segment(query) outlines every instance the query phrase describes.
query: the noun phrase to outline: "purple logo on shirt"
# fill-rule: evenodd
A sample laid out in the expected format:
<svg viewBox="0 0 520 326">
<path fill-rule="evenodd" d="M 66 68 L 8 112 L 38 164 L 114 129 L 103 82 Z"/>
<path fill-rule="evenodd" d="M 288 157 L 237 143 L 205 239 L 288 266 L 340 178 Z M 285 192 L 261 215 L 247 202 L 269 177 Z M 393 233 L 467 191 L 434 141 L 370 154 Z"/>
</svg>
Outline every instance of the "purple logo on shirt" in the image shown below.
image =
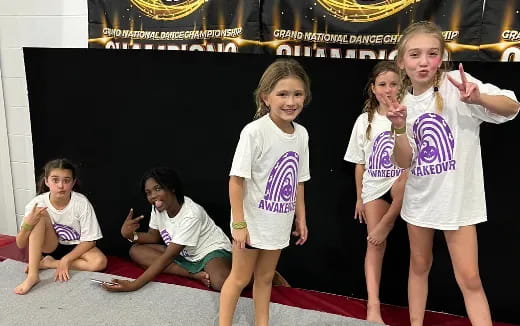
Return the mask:
<svg viewBox="0 0 520 326">
<path fill-rule="evenodd" d="M 162 229 L 164 230 L 160 231 L 160 234 L 165 244 L 168 245 L 171 241 L 171 237 L 167 231 L 165 230 L 167 229 Z"/>
<path fill-rule="evenodd" d="M 381 178 L 388 177 L 395 177 L 401 174 L 402 170 L 394 165 L 391 160 L 390 155 L 394 145 L 394 140 L 391 135 L 390 131 L 385 131 L 377 136 L 373 144 L 372 152 L 369 158 L 368 167 L 368 173 L 373 177 L 377 177 Z"/>
<path fill-rule="evenodd" d="M 60 240 L 68 241 L 79 240 L 80 238 L 80 234 L 75 230 L 71 227 L 66 225 L 55 223 L 53 227 Z"/>
<path fill-rule="evenodd" d="M 298 173 L 299 155 L 295 152 L 289 151 L 282 155 L 274 165 L 268 178 L 263 200 L 262 198 L 259 203 L 258 207 L 265 210 L 276 213 L 287 213 L 295 210 L 296 194 L 296 188 L 298 181 Z"/>
<path fill-rule="evenodd" d="M 417 118 L 413 125 L 413 135 L 415 142 L 417 153 L 415 168 L 411 169 L 411 173 L 417 176 L 422 176 L 440 174 L 450 170 L 455 170 L 456 164 L 453 155 L 455 143 L 453 135 L 447 123 L 440 115 L 433 113 L 425 113 Z"/>
</svg>

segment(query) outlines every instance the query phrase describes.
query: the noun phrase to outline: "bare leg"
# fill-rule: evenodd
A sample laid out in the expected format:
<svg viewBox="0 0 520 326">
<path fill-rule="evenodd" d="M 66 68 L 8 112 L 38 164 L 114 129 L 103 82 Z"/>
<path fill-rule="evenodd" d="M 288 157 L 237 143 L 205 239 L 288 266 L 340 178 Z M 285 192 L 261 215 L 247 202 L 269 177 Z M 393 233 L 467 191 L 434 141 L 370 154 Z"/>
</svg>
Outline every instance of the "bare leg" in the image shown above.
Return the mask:
<svg viewBox="0 0 520 326">
<path fill-rule="evenodd" d="M 273 279 L 272 285 L 275 286 L 291 287 L 287 280 L 277 271 L 276 270 Z"/>
<path fill-rule="evenodd" d="M 272 287 L 272 283 L 276 268 L 281 252 L 281 250 L 259 250 L 259 254 L 257 260 L 254 273 L 253 296 L 255 311 L 255 326 L 268 326 L 269 322 L 269 309 Z"/>
<path fill-rule="evenodd" d="M 374 322 L 384 324 L 384 322 L 381 315 L 379 294 L 381 274 L 383 260 L 386 247 L 386 241 L 384 241 L 377 246 L 367 241 L 367 248 L 364 266 L 368 298 L 367 305 L 367 313 L 366 320 Z M 365 214 L 367 225 L 367 232 L 370 233 L 376 226 L 380 225 L 383 214 L 387 211 L 390 205 L 386 201 L 378 199 L 365 204 Z"/>
<path fill-rule="evenodd" d="M 52 256 L 48 255 L 49 256 L 44 256 L 40 261 L 39 269 L 42 270 L 48 269 L 55 268 L 55 261 L 56 261 Z M 27 265 L 24 272 L 27 273 L 28 273 L 29 269 L 29 265 Z"/>
<path fill-rule="evenodd" d="M 75 270 L 90 271 L 100 271 L 106 268 L 107 260 L 106 256 L 96 247 L 89 250 L 71 263 L 70 268 Z M 51 256 L 45 256 L 40 262 L 40 269 L 52 269 L 57 268 L 60 261 L 55 259 Z"/>
<path fill-rule="evenodd" d="M 131 259 L 145 269 L 152 265 L 152 263 L 162 255 L 167 247 L 157 244 L 134 244 L 130 250 L 130 255 Z M 206 286 L 209 287 L 211 283 L 210 276 L 205 270 L 194 274 L 188 272 L 188 271 L 172 261 L 172 263 L 165 268 L 163 272 L 169 274 L 180 276 L 197 280 Z"/>
<path fill-rule="evenodd" d="M 255 267 L 257 258 L 260 250 L 240 249 L 233 245 L 232 252 L 232 267 L 229 275 L 222 286 L 220 298 L 219 319 L 219 326 L 231 326 L 238 299 L 243 289 L 250 283 Z"/>
<path fill-rule="evenodd" d="M 13 291 L 17 294 L 26 294 L 33 286 L 39 282 L 39 269 L 42 251 L 45 252 L 52 252 L 58 246 L 58 240 L 55 232 L 52 226 L 52 224 L 48 216 L 43 216 L 40 220 L 34 227 L 29 236 L 29 261 L 27 275 L 28 273 L 26 280 L 17 286 Z"/>
<path fill-rule="evenodd" d="M 390 206 L 384 214 L 381 220 L 369 233 L 367 239 L 371 244 L 376 245 L 383 243 L 386 239 L 389 233 L 392 229 L 395 223 L 395 221 L 401 210 L 404 192 L 407 176 L 407 169 L 401 175 L 394 183 L 391 189 L 392 202 Z"/>
<path fill-rule="evenodd" d="M 422 326 L 424 318 L 428 291 L 428 277 L 433 258 L 432 252 L 434 229 L 424 228 L 408 224 L 408 231 L 410 246 L 410 261 L 408 285 L 408 295 L 410 319 L 411 326 Z"/>
<path fill-rule="evenodd" d="M 489 306 L 480 278 L 478 264 L 478 247 L 476 229 L 474 225 L 462 227 L 455 231 L 444 231 L 454 270 L 456 280 L 462 292 L 467 312 L 472 325 L 479 326 L 492 326 L 492 321 Z"/>
<path fill-rule="evenodd" d="M 220 257 L 218 258 L 214 258 L 209 261 L 204 268 L 204 271 L 207 272 L 211 281 L 211 286 L 215 291 L 220 291 L 226 279 L 230 273 L 231 269 L 231 260 L 226 258 Z"/>
</svg>

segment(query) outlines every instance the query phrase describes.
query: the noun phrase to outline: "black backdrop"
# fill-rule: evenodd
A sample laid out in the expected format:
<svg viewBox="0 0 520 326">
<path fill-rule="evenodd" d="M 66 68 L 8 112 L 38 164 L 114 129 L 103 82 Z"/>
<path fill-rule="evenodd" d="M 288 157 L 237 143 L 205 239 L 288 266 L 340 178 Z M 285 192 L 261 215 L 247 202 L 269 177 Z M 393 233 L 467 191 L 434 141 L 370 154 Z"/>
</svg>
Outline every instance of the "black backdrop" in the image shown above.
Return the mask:
<svg viewBox="0 0 520 326">
<path fill-rule="evenodd" d="M 130 244 L 119 235 L 120 225 L 132 206 L 137 214 L 148 215 L 150 209 L 139 189 L 140 177 L 145 170 L 156 165 L 171 165 L 180 172 L 188 195 L 204 206 L 213 218 L 228 234 L 229 208 L 227 193 L 228 173 L 240 130 L 251 120 L 255 109 L 252 94 L 263 71 L 274 57 L 258 55 L 136 50 L 116 51 L 97 49 L 50 49 L 24 48 L 28 86 L 35 166 L 38 173 L 45 162 L 56 157 L 67 157 L 78 164 L 83 191 L 93 203 L 105 236 L 97 245 L 109 255 L 126 255 Z M 310 133 L 310 163 L 312 179 L 306 184 L 306 204 L 310 239 L 303 247 L 291 246 L 283 251 L 278 268 L 293 286 L 362 298 L 366 298 L 363 268 L 366 228 L 353 219 L 355 192 L 352 164 L 342 161 L 351 129 L 360 111 L 364 97 L 362 93 L 368 74 L 375 61 L 298 58 L 312 79 L 313 100 L 298 119 Z M 478 226 L 481 274 L 495 320 L 520 324 L 520 317 L 514 312 L 520 287 L 518 264 L 520 222 L 515 211 L 520 179 L 513 159 L 520 120 L 501 125 L 484 124 L 481 132 L 489 221 Z M 400 219 L 390 236 L 383 271 L 381 290 L 381 302 L 405 306 L 409 252 L 405 224 Z M 430 278 L 428 309 L 465 315 L 462 297 L 455 282 L 446 246 L 439 232 L 435 237 L 434 262 Z M 466 70 L 481 79 L 520 92 L 513 78 L 520 69 L 517 64 L 465 62 Z M 142 222 L 142 229 L 146 231 L 148 219 Z"/>
</svg>

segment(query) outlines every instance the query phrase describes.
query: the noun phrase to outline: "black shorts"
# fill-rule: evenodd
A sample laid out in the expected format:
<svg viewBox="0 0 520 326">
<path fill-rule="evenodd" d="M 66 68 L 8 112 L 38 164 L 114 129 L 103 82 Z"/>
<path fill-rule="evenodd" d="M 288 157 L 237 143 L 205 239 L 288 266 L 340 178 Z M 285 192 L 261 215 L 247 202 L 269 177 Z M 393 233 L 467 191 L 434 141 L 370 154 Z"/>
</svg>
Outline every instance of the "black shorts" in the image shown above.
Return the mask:
<svg viewBox="0 0 520 326">
<path fill-rule="evenodd" d="M 52 256 L 54 259 L 59 260 L 72 251 L 76 246 L 77 245 L 66 245 L 59 243 L 58 244 L 58 245 L 54 251 L 50 253 L 44 253 L 41 255 L 46 256 Z"/>
<path fill-rule="evenodd" d="M 245 244 L 245 248 L 248 249 L 259 249 L 254 247 L 253 247 L 246 243 Z"/>
<path fill-rule="evenodd" d="M 393 200 L 391 194 L 391 189 L 388 191 L 380 197 L 377 199 L 381 199 L 385 201 L 390 204 L 392 204 Z"/>
</svg>

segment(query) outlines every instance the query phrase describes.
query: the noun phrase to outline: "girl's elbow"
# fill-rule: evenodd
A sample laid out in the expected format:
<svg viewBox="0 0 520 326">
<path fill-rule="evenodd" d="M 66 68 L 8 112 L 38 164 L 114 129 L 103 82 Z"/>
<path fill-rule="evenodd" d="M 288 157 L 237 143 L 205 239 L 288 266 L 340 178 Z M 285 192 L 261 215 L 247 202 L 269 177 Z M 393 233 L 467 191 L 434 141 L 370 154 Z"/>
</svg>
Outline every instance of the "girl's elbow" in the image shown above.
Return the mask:
<svg viewBox="0 0 520 326">
<path fill-rule="evenodd" d="M 400 159 L 402 160 L 396 159 L 396 162 L 399 167 L 403 169 L 409 169 L 411 166 L 411 158 L 410 160 L 406 159 Z"/>
</svg>

